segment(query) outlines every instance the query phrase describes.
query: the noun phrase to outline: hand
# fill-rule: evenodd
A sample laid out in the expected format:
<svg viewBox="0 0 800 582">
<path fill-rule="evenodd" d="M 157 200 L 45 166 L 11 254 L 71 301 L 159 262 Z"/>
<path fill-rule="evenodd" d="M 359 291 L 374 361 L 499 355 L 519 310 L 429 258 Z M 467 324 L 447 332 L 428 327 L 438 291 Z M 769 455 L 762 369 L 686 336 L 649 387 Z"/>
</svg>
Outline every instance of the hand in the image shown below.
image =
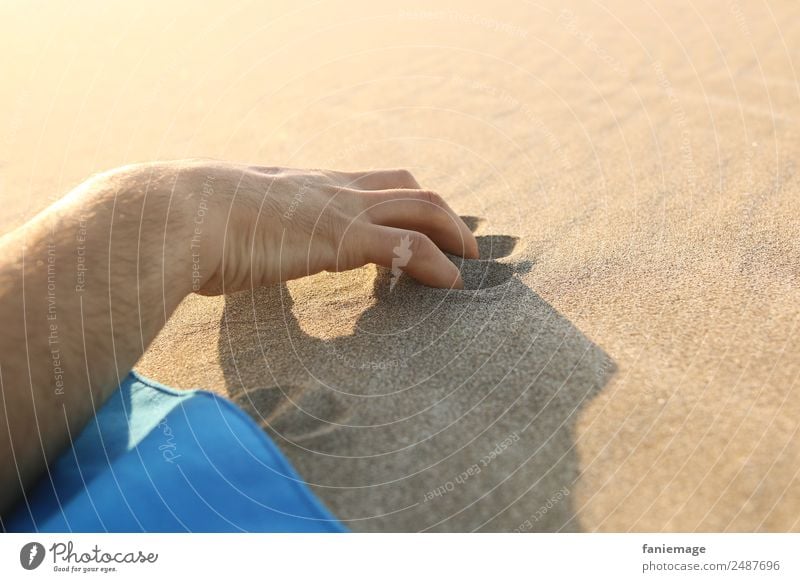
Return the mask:
<svg viewBox="0 0 800 582">
<path fill-rule="evenodd" d="M 8 509 L 68 444 L 136 362 L 178 305 L 191 290 L 209 294 L 235 291 L 309 275 L 323 270 L 342 271 L 373 262 L 391 268 L 393 258 L 409 259 L 404 270 L 423 283 L 438 287 L 463 287 L 458 269 L 441 251 L 477 259 L 477 243 L 468 228 L 438 195 L 421 189 L 410 173 L 398 170 L 356 173 L 278 169 L 195 160 L 134 165 L 97 175 L 16 230 L 0 238 L 0 362 L 5 388 L 2 409 L 14 412 L 0 416 L 0 513 Z M 52 333 L 58 333 L 59 370 L 39 363 L 53 361 Z M 393 249 L 407 246 L 409 252 L 398 258 Z M 49 264 L 57 256 L 58 270 Z M 89 269 L 77 271 L 77 263 Z"/>
<path fill-rule="evenodd" d="M 345 172 L 259 167 L 208 161 L 173 162 L 177 175 L 174 196 L 186 195 L 190 214 L 194 213 L 200 252 L 194 260 L 202 274 L 194 289 L 204 294 L 216 294 L 252 288 L 326 271 L 344 271 L 372 263 L 391 268 L 396 248 L 407 237 L 410 253 L 403 270 L 422 283 L 433 287 L 464 288 L 458 269 L 442 251 L 468 258 L 479 258 L 477 242 L 469 229 L 438 194 L 422 189 L 411 174 L 404 170 Z"/>
</svg>

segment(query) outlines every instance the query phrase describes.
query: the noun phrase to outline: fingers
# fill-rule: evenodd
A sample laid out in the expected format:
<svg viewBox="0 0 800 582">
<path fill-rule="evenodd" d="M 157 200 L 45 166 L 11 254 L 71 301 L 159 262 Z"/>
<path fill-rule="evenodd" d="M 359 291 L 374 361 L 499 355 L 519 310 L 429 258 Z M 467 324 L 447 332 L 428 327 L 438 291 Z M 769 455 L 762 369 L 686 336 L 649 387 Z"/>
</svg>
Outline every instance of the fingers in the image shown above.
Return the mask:
<svg viewBox="0 0 800 582">
<path fill-rule="evenodd" d="M 390 169 L 388 170 L 378 170 L 363 172 L 332 172 L 342 186 L 348 188 L 362 190 L 409 189 L 417 189 L 421 187 L 412 174 L 408 170 L 402 169 Z"/>
<path fill-rule="evenodd" d="M 371 225 L 365 235 L 364 258 L 366 262 L 374 263 L 391 269 L 393 275 L 398 277 L 404 272 L 423 284 L 433 287 L 463 289 L 463 281 L 456 265 L 448 259 L 430 238 L 420 232 L 383 226 Z"/>
<path fill-rule="evenodd" d="M 480 258 L 477 242 L 470 229 L 439 195 L 433 192 L 421 190 L 381 190 L 361 194 L 367 206 L 367 215 L 374 224 L 423 232 L 428 236 L 441 248 L 450 253 L 473 259 Z"/>
</svg>

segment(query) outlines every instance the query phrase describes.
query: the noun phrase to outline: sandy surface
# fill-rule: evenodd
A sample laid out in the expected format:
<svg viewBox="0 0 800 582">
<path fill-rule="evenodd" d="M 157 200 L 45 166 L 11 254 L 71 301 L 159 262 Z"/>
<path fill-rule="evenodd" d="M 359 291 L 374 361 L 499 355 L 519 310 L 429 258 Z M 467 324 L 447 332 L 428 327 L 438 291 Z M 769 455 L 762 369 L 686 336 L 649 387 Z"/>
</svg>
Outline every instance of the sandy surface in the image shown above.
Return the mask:
<svg viewBox="0 0 800 582">
<path fill-rule="evenodd" d="M 324 275 L 226 299 L 188 298 L 140 363 L 139 370 L 164 383 L 213 389 L 240 402 L 264 423 L 323 500 L 355 530 L 771 530 L 800 530 L 800 336 L 798 332 L 800 189 L 797 161 L 800 150 L 800 7 L 795 1 L 581 2 L 522 1 L 417 3 L 345 2 L 269 2 L 269 8 L 228 0 L 202 12 L 189 3 L 136 2 L 126 6 L 3 3 L 0 14 L 3 80 L 0 96 L 1 229 L 11 228 L 91 173 L 134 160 L 206 156 L 287 166 L 353 169 L 406 165 L 424 185 L 440 190 L 480 235 L 486 259 L 463 265 L 470 290 L 454 293 L 430 290 L 404 280 L 390 293 L 386 274 L 369 267 L 340 276 Z"/>
</svg>

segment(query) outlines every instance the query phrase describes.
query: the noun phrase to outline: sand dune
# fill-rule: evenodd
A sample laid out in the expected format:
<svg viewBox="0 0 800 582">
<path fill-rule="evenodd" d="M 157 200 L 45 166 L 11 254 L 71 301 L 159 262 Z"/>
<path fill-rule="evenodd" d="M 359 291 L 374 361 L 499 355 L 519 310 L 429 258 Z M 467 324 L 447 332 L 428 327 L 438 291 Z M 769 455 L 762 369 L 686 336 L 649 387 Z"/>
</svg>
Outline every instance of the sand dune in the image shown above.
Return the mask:
<svg viewBox="0 0 800 582">
<path fill-rule="evenodd" d="M 388 275 L 371 267 L 224 298 L 191 297 L 184 303 L 137 367 L 159 381 L 183 387 L 205 387 L 233 398 L 261 420 L 322 499 L 355 530 L 628 531 L 800 530 L 800 336 L 798 332 L 800 191 L 798 172 L 800 101 L 796 56 L 800 50 L 800 7 L 794 2 L 563 3 L 502 1 L 490 3 L 270 2 L 268 7 L 230 0 L 202 12 L 189 3 L 140 2 L 120 8 L 97 2 L 41 10 L 11 2 L 0 8 L 4 61 L 0 111 L 3 229 L 14 226 L 92 172 L 136 160 L 205 156 L 291 166 L 354 169 L 405 165 L 422 183 L 443 193 L 481 237 L 484 259 L 463 264 L 468 290 L 449 293 L 422 288 L 403 278 L 390 293 Z"/>
</svg>

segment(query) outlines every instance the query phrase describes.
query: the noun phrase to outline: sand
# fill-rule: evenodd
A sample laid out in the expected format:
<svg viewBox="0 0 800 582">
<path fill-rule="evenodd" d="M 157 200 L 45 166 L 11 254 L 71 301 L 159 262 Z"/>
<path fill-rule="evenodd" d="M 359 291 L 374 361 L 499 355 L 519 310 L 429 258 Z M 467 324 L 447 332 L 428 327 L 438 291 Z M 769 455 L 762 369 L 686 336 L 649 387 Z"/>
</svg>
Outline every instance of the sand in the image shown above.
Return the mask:
<svg viewBox="0 0 800 582">
<path fill-rule="evenodd" d="M 203 156 L 287 166 L 350 169 L 408 166 L 421 183 L 442 193 L 480 236 L 485 259 L 462 265 L 469 289 L 450 293 L 421 287 L 403 277 L 390 293 L 388 274 L 373 267 L 338 275 L 327 274 L 226 298 L 188 297 L 137 367 L 141 372 L 170 385 L 211 389 L 240 403 L 261 422 L 328 506 L 356 531 L 794 531 L 800 529 L 800 336 L 798 332 L 800 188 L 800 89 L 796 68 L 800 45 L 800 7 L 794 2 L 605 2 L 503 1 L 489 3 L 269 2 L 269 7 L 229 0 L 199 10 L 191 3 L 139 2 L 112 8 L 99 1 L 79 5 L 4 3 L 0 15 L 4 80 L 0 93 L 1 229 L 12 228 L 92 172 L 132 161 Z"/>
</svg>

